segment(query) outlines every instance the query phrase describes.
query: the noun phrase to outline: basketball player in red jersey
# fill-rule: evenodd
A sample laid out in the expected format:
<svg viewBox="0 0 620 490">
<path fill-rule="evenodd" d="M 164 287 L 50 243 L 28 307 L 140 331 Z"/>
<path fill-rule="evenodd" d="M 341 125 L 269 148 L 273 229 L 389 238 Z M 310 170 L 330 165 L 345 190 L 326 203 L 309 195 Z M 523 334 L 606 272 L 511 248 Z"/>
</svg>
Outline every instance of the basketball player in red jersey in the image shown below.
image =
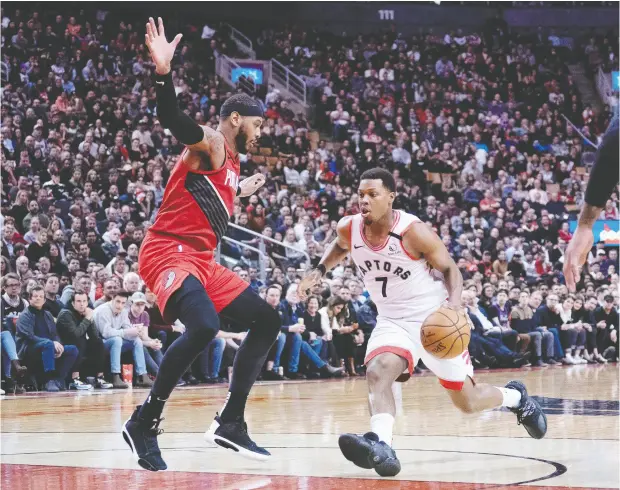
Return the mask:
<svg viewBox="0 0 620 490">
<path fill-rule="evenodd" d="M 158 446 L 157 437 L 162 431 L 159 426 L 164 405 L 182 375 L 215 336 L 219 328 L 219 315 L 248 326 L 249 332 L 237 353 L 227 400 L 220 415 L 216 416 L 204 438 L 211 444 L 227 448 L 253 459 L 264 460 L 270 456 L 269 452 L 255 444 L 248 435 L 244 417 L 245 404 L 249 393 L 279 332 L 280 320 L 276 311 L 265 302 L 238 276 L 215 261 L 214 254 L 232 213 L 235 196 L 250 196 L 265 183 L 264 175 L 258 174 L 239 182 L 240 164 L 238 154 L 246 152 L 259 139 L 263 116 L 260 104 L 245 94 L 234 95 L 222 104 L 218 129 L 200 126 L 177 108 L 170 64 L 182 35 L 177 35 L 171 43 L 167 42 L 161 17 L 157 27 L 152 17 L 147 25 L 146 41 L 156 68 L 155 81 L 158 117 L 177 139 L 186 145 L 167 183 L 163 201 L 155 222 L 148 232 L 141 249 L 139 260 L 140 273 L 148 287 L 157 295 L 159 307 L 168 323 L 179 319 L 186 327 L 185 333 L 170 346 L 164 357 L 152 389 L 145 403 L 137 408 L 123 427 L 123 436 L 141 467 L 154 472 L 167 469 Z"/>
</svg>

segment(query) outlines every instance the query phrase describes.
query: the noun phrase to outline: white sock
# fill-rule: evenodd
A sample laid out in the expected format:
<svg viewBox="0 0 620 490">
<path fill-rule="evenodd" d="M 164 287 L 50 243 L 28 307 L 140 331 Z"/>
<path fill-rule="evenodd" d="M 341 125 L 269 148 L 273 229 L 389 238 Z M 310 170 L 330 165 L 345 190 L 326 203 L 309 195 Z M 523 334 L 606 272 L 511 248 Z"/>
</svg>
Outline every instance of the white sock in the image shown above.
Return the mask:
<svg viewBox="0 0 620 490">
<path fill-rule="evenodd" d="M 518 406 L 521 400 L 521 394 L 518 390 L 507 388 L 501 387 L 497 387 L 501 392 L 503 396 L 502 406 L 505 407 L 514 408 Z"/>
<path fill-rule="evenodd" d="M 371 417 L 370 423 L 371 427 L 371 431 L 378 435 L 380 440 L 391 446 L 392 442 L 392 436 L 394 421 L 395 421 L 394 416 L 388 413 L 381 413 L 375 415 Z"/>
</svg>

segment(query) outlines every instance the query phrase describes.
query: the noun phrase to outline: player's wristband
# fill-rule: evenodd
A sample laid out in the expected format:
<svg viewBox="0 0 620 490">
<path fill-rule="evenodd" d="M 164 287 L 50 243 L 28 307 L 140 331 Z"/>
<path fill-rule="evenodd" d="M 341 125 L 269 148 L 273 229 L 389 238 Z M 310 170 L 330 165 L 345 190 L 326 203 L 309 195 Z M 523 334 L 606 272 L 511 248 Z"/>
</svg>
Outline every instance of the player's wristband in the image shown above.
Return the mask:
<svg viewBox="0 0 620 490">
<path fill-rule="evenodd" d="M 318 270 L 321 274 L 321 276 L 324 276 L 326 274 L 327 270 L 325 265 L 323 264 L 319 264 L 316 268 L 315 270 Z"/>
</svg>

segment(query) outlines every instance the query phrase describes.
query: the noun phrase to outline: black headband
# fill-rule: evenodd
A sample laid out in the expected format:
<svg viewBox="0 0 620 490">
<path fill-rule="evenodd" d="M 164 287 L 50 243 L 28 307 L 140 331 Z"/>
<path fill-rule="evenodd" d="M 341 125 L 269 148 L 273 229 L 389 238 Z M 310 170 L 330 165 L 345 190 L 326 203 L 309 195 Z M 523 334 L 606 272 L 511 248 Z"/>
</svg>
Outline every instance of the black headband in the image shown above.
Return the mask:
<svg viewBox="0 0 620 490">
<path fill-rule="evenodd" d="M 237 112 L 240 116 L 249 116 L 264 117 L 264 115 L 261 107 L 257 104 L 248 105 L 239 103 L 232 103 L 223 105 L 220 112 L 220 117 L 226 117 L 230 116 L 233 112 Z"/>
</svg>

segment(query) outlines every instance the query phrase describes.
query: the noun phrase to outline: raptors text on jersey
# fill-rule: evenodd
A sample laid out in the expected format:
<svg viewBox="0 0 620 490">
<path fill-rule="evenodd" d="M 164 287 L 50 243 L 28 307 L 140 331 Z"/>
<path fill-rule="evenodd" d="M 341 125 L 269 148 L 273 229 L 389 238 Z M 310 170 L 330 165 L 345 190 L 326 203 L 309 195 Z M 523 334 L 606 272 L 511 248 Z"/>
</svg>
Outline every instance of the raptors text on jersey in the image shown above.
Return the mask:
<svg viewBox="0 0 620 490">
<path fill-rule="evenodd" d="M 392 319 L 405 319 L 422 322 L 430 313 L 434 311 L 449 297 L 443 277 L 439 272 L 434 270 L 424 258 L 416 259 L 408 254 L 402 243 L 402 236 L 410 226 L 421 222 L 417 217 L 400 210 L 395 210 L 393 227 L 385 242 L 380 246 L 374 247 L 365 239 L 362 214 L 353 216 L 351 226 L 351 255 L 362 277 L 366 288 L 377 307 L 379 316 Z"/>
</svg>

